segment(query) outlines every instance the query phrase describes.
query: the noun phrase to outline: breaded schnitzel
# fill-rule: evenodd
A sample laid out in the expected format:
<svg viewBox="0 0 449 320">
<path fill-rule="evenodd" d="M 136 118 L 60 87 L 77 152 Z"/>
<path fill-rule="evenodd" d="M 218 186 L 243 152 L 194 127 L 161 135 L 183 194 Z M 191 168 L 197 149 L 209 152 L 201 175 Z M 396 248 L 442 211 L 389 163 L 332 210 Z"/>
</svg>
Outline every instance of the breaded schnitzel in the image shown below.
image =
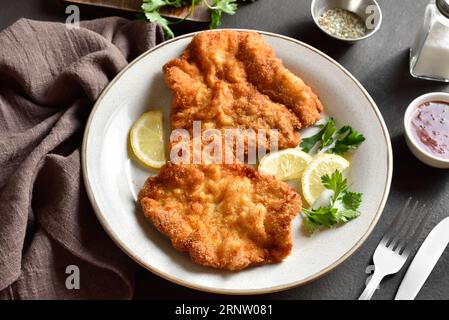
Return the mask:
<svg viewBox="0 0 449 320">
<path fill-rule="evenodd" d="M 177 250 L 189 252 L 193 261 L 198 264 L 215 268 L 237 271 L 251 266 L 279 262 L 289 255 L 292 247 L 291 227 L 292 221 L 302 208 L 299 196 L 287 184 L 278 181 L 273 177 L 263 176 L 253 168 L 243 165 L 176 165 L 168 163 L 161 170 L 158 176 L 149 178 L 139 195 L 139 201 L 147 218 L 151 220 L 158 230 L 169 237 L 173 245 Z"/>
<path fill-rule="evenodd" d="M 198 33 L 179 59 L 172 60 L 163 67 L 166 82 L 174 95 L 171 124 L 173 129 L 192 129 L 193 121 L 202 121 L 203 129 L 239 128 L 244 129 L 278 129 L 279 148 L 296 147 L 300 141 L 298 130 L 311 125 L 320 119 L 320 113 L 323 108 L 316 94 L 300 79 L 283 66 L 282 61 L 276 57 L 272 48 L 265 44 L 259 34 L 252 32 L 226 31 L 216 31 Z"/>
</svg>

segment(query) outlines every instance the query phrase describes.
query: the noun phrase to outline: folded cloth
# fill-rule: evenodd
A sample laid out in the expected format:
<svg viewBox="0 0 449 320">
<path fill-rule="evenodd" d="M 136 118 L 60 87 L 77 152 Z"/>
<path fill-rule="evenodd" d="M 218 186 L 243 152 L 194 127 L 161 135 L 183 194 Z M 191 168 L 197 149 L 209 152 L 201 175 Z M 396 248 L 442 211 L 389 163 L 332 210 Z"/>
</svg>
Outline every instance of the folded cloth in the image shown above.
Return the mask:
<svg viewBox="0 0 449 320">
<path fill-rule="evenodd" d="M 107 84 L 129 61 L 163 40 L 163 34 L 158 26 L 141 21 L 131 21 L 115 17 L 83 22 L 76 28 L 69 28 L 63 23 L 41 22 L 22 19 L 0 33 L 0 299 L 97 299 L 110 298 L 125 299 L 132 298 L 136 265 L 120 250 L 106 234 L 95 217 L 84 189 L 80 165 L 80 149 L 84 127 L 93 104 Z"/>
</svg>

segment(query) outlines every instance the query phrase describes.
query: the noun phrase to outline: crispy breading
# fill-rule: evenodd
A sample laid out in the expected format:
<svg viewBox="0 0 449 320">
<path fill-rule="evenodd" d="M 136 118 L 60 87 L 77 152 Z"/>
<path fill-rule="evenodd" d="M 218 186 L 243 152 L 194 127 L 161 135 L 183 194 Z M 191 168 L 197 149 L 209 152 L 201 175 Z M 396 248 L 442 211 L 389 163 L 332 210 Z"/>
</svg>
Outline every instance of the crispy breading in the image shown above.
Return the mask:
<svg viewBox="0 0 449 320">
<path fill-rule="evenodd" d="M 193 261 L 198 264 L 215 268 L 233 271 L 241 270 L 250 266 L 280 262 L 289 255 L 292 247 L 291 222 L 301 210 L 301 201 L 298 195 L 286 184 L 270 176 L 263 176 L 253 168 L 243 165 L 176 165 L 168 163 L 161 170 L 157 176 L 148 179 L 139 195 L 139 201 L 147 218 L 151 220 L 158 230 L 169 237 L 174 247 L 181 251 L 188 251 Z"/>
<path fill-rule="evenodd" d="M 174 96 L 171 121 L 172 129 L 192 129 L 193 121 L 202 121 L 203 130 L 208 129 L 238 128 L 242 129 L 267 130 L 268 138 L 265 147 L 269 148 L 269 129 L 278 129 L 278 145 L 280 149 L 298 146 L 300 139 L 298 130 L 311 125 L 320 119 L 320 113 L 323 109 L 319 99 L 305 83 L 283 66 L 282 62 L 276 57 L 272 48 L 265 44 L 259 34 L 252 32 L 226 31 L 216 31 L 214 32 L 202 32 L 196 35 L 188 47 L 179 58 L 169 62 L 163 68 L 166 81 Z"/>
<path fill-rule="evenodd" d="M 281 60 L 276 57 L 272 48 L 264 43 L 260 36 L 248 36 L 241 46 L 239 52 L 238 59 L 244 63 L 248 81 L 255 85 L 260 91 L 268 96 L 274 101 L 283 104 L 293 111 L 300 121 L 303 128 L 310 126 L 317 122 L 320 118 L 320 113 L 324 108 L 317 96 L 308 85 L 305 84 L 303 80 L 292 73 L 289 69 L 285 68 Z"/>
</svg>

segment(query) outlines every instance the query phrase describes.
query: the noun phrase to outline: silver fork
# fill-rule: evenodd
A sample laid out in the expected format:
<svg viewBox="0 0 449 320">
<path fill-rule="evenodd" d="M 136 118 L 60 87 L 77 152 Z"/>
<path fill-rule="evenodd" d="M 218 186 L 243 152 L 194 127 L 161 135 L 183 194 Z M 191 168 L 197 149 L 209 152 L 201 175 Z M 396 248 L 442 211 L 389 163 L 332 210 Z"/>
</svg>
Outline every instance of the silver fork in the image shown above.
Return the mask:
<svg viewBox="0 0 449 320">
<path fill-rule="evenodd" d="M 395 217 L 390 227 L 380 242 L 374 254 L 373 259 L 375 267 L 374 273 L 370 281 L 367 285 L 364 291 L 359 298 L 359 300 L 370 300 L 378 286 L 384 277 L 399 272 L 407 260 L 413 248 L 414 243 L 417 241 L 423 229 L 429 215 L 425 209 L 425 205 L 418 207 L 420 203 L 416 202 L 410 210 L 409 207 L 412 198 L 409 198 L 403 207 Z"/>
</svg>

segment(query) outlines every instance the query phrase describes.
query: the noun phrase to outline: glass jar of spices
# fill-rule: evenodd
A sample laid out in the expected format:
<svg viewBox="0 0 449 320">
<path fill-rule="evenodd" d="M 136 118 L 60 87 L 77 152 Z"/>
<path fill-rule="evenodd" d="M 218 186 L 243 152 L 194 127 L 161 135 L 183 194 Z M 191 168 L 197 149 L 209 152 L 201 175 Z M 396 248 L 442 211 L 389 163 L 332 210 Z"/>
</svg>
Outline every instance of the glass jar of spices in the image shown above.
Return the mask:
<svg viewBox="0 0 449 320">
<path fill-rule="evenodd" d="M 414 77 L 423 79 L 447 82 L 449 82 L 449 0 L 432 0 L 426 9 L 423 23 L 419 30 L 414 43 L 411 49 L 410 72 Z"/>
</svg>

